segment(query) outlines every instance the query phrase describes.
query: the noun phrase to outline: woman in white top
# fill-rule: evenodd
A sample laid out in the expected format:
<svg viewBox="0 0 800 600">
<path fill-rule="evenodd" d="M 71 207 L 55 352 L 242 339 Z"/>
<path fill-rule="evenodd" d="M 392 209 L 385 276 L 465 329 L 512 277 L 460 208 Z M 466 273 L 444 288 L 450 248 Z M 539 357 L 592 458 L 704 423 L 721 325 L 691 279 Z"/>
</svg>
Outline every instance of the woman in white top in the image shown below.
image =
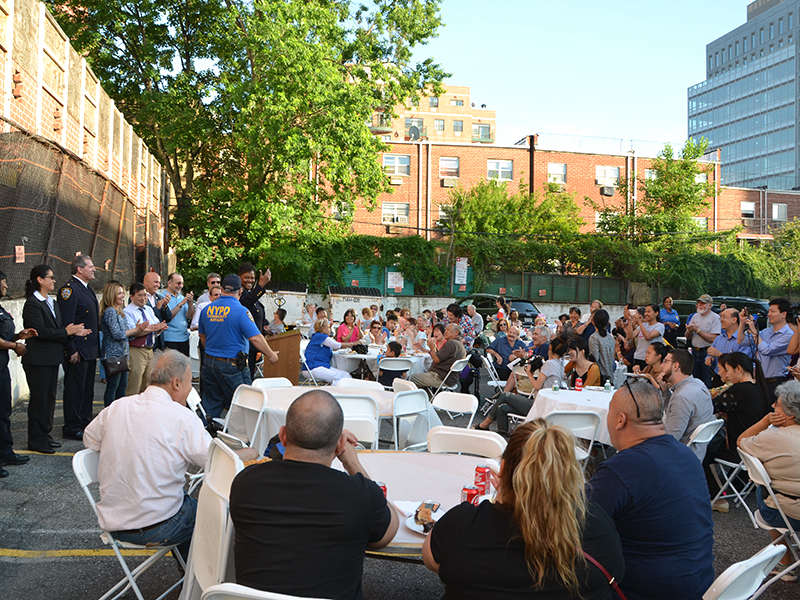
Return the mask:
<svg viewBox="0 0 800 600">
<path fill-rule="evenodd" d="M 379 317 L 377 317 L 371 322 L 368 330 L 360 342 L 366 345 L 375 345 L 382 346 L 386 344 L 387 340 L 387 334 L 385 333 Z"/>
<path fill-rule="evenodd" d="M 523 328 L 519 315 L 518 311 L 512 308 L 509 315 L 509 327 L 517 327 L 521 332 Z"/>
<path fill-rule="evenodd" d="M 663 343 L 664 325 L 658 321 L 660 308 L 655 304 L 648 304 L 644 310 L 644 318 L 637 312 L 629 318 L 626 328 L 626 335 L 629 340 L 636 340 L 636 350 L 634 354 L 634 365 L 644 369 L 647 364 L 645 360 L 648 346 L 655 342 L 659 342 Z"/>
<path fill-rule="evenodd" d="M 423 352 L 429 352 L 429 347 L 427 341 L 427 337 L 425 332 L 418 329 L 418 320 L 411 317 L 409 317 L 407 326 L 403 336 L 404 340 L 403 342 L 408 353 L 425 351 Z"/>
</svg>

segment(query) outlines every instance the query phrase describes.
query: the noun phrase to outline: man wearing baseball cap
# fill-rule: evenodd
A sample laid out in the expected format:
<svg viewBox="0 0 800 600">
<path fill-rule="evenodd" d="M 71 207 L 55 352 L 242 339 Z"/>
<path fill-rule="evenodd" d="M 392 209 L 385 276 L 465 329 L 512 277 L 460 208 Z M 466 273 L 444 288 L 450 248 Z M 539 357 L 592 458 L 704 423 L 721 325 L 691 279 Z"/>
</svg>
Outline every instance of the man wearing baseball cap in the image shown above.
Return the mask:
<svg viewBox="0 0 800 600">
<path fill-rule="evenodd" d="M 713 299 L 707 294 L 703 294 L 696 299 L 696 313 L 692 318 L 690 324 L 686 326 L 686 334 L 687 344 L 691 345 L 694 362 L 693 376 L 703 382 L 707 387 L 711 388 L 711 366 L 704 364 L 707 356 L 707 350 L 721 332 L 721 324 L 719 316 L 712 311 Z"/>
<path fill-rule="evenodd" d="M 270 363 L 277 363 L 278 355 L 270 347 L 256 325 L 249 310 L 240 303 L 242 284 L 239 276 L 231 274 L 222 279 L 222 292 L 219 298 L 205 308 L 199 319 L 199 331 L 200 339 L 205 349 L 205 354 L 201 371 L 201 379 L 203 387 L 203 405 L 206 412 L 212 418 L 219 417 L 223 408 L 229 407 L 235 390 L 239 385 L 252 383 L 248 365 L 248 353 L 250 344 L 263 353 Z"/>
</svg>

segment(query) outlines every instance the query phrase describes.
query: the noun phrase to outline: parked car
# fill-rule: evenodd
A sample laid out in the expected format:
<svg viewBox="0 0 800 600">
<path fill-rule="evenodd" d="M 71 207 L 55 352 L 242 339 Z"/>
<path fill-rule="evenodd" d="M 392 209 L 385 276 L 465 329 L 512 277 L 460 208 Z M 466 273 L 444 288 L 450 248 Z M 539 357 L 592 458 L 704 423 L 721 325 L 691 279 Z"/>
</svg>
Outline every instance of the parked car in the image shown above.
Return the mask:
<svg viewBox="0 0 800 600">
<path fill-rule="evenodd" d="M 476 306 L 476 311 L 483 317 L 485 325 L 490 322 L 488 318 L 497 314 L 496 300 L 501 296 L 492 294 L 472 294 L 457 302 L 466 312 L 466 307 L 472 304 Z M 506 297 L 507 302 L 513 310 L 517 310 L 524 326 L 528 327 L 533 325 L 536 317 L 541 311 L 530 300 L 519 298 Z"/>
<path fill-rule="evenodd" d="M 723 303 L 729 308 L 734 308 L 740 311 L 745 307 L 756 320 L 757 325 L 759 329 L 765 329 L 769 324 L 767 318 L 769 307 L 768 301 L 747 297 L 713 296 L 715 307 Z"/>
</svg>

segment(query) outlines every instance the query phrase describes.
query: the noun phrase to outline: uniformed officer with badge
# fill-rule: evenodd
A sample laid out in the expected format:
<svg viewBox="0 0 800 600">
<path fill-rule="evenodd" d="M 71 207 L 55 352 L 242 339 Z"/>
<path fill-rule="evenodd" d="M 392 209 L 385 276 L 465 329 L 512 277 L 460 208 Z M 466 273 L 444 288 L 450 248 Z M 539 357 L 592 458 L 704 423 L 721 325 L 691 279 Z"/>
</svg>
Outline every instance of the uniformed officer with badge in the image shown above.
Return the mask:
<svg viewBox="0 0 800 600">
<path fill-rule="evenodd" d="M 69 338 L 65 345 L 67 357 L 64 364 L 64 400 L 63 404 L 64 422 L 62 432 L 64 439 L 82 440 L 83 430 L 92 419 L 93 390 L 97 360 L 100 354 L 99 331 L 99 305 L 95 294 L 88 285 L 95 277 L 96 269 L 90 257 L 83 255 L 77 255 L 71 264 L 71 272 L 73 276 L 59 291 L 57 299 L 63 322 L 83 325 L 87 331 L 86 335 Z"/>
<path fill-rule="evenodd" d="M 20 465 L 29 462 L 29 456 L 16 455 L 13 451 L 13 443 L 10 424 L 10 418 L 12 407 L 12 393 L 10 372 L 8 367 L 9 361 L 9 350 L 13 350 L 18 356 L 24 356 L 27 347 L 18 341 L 37 336 L 37 332 L 33 329 L 25 329 L 16 334 L 13 319 L 7 311 L 0 307 L 0 478 L 9 477 L 9 472 L 2 467 L 9 465 Z M 6 275 L 0 271 L 0 298 L 5 296 L 7 292 L 7 282 Z"/>
<path fill-rule="evenodd" d="M 251 384 L 252 380 L 249 372 L 247 359 L 250 344 L 263 353 L 270 364 L 278 361 L 278 355 L 269 346 L 264 337 L 255 324 L 250 311 L 241 304 L 242 284 L 239 276 L 231 274 L 223 279 L 221 296 L 203 310 L 199 320 L 199 331 L 200 339 L 206 349 L 201 372 L 201 379 L 203 387 L 203 406 L 207 414 L 212 418 L 219 417 L 223 409 L 229 407 L 235 390 L 241 384 Z"/>
</svg>

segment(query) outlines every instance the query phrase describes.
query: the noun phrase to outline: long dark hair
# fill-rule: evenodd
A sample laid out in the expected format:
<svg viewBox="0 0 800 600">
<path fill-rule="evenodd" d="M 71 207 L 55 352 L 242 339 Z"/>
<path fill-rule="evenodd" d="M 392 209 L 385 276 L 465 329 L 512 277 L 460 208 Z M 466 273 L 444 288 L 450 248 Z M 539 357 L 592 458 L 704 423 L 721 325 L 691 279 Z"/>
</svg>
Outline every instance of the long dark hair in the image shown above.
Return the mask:
<svg viewBox="0 0 800 600">
<path fill-rule="evenodd" d="M 45 264 L 39 265 L 32 268 L 29 278 L 25 283 L 25 296 L 30 297 L 34 295 L 34 293 L 40 291 L 41 287 L 38 282 L 38 278 L 45 278 L 52 272 L 52 268 Z"/>
<path fill-rule="evenodd" d="M 568 343 L 568 349 L 574 349 L 579 352 L 582 351 L 586 357 L 590 362 L 596 362 L 596 358 L 590 353 L 588 343 L 581 337 L 577 338 L 573 339 Z"/>
<path fill-rule="evenodd" d="M 758 359 L 752 358 L 741 352 L 733 352 L 727 354 L 725 358 L 725 364 L 734 369 L 740 367 L 754 378 L 755 382 L 758 387 L 762 397 L 763 407 L 763 414 L 770 412 L 770 406 L 768 393 L 762 367 Z"/>
<path fill-rule="evenodd" d="M 602 309 L 598 309 L 593 316 L 593 323 L 599 336 L 604 337 L 608 335 L 607 329 L 610 319 L 609 314 L 606 310 Z"/>
</svg>

